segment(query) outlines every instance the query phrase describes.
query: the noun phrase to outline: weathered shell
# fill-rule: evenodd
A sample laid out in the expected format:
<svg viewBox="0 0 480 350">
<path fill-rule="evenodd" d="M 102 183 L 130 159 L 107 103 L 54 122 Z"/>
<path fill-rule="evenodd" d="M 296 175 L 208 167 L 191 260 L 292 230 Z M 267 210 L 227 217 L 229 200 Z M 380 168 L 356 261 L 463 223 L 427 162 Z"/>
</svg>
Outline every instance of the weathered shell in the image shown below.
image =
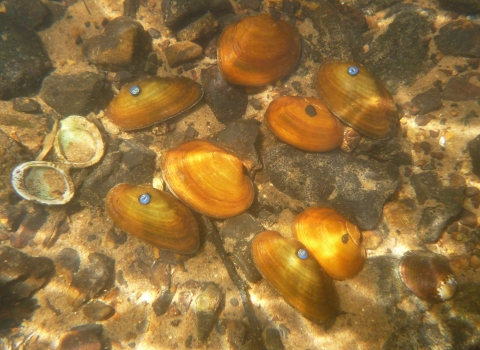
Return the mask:
<svg viewBox="0 0 480 350">
<path fill-rule="evenodd" d="M 175 116 L 187 110 L 197 103 L 203 96 L 203 90 L 199 83 L 185 77 L 153 77 L 125 85 L 120 91 L 118 95 L 110 102 L 106 112 L 107 116 L 121 129 L 126 131 L 144 128 L 163 121 L 167 119 Z"/>
<path fill-rule="evenodd" d="M 268 107 L 264 117 L 264 121 L 269 130 L 277 136 L 282 141 L 293 146 L 306 151 L 319 152 L 331 150 L 340 146 L 343 139 L 343 129 L 339 121 L 332 115 L 324 104 L 316 98 L 308 97 L 301 97 L 285 96 L 272 101 Z"/>
<path fill-rule="evenodd" d="M 457 281 L 447 259 L 443 256 L 427 251 L 410 251 L 405 253 L 401 260 L 399 268 L 400 275 L 407 288 L 411 290 L 415 295 L 422 299 L 432 302 L 440 302 L 448 300 L 454 296 L 457 286 Z"/>
<path fill-rule="evenodd" d="M 331 208 L 318 206 L 309 208 L 302 212 L 295 218 L 294 225 L 294 231 L 295 237 L 303 243 L 324 269 L 327 274 L 332 278 L 340 280 L 353 277 L 362 269 L 365 259 L 365 251 L 361 242 L 361 234 L 357 227 L 344 217 Z"/>
<path fill-rule="evenodd" d="M 195 210 L 215 218 L 224 218 L 236 216 L 248 209 L 254 199 L 254 190 L 251 181 L 243 172 L 243 164 L 237 157 L 205 140 L 192 140 L 168 151 L 162 156 L 161 167 L 165 182 L 172 193 L 185 203 Z"/>
<path fill-rule="evenodd" d="M 265 13 L 255 16 L 247 17 L 236 23 L 231 24 L 224 29 L 218 41 L 217 50 L 218 65 L 221 73 L 226 80 L 234 84 L 249 86 L 260 86 L 269 84 L 287 75 L 295 66 L 298 60 L 301 50 L 300 37 L 294 27 L 282 20 L 275 20 Z"/>
<path fill-rule="evenodd" d="M 316 88 L 321 100 L 325 103 L 332 113 L 345 123 L 351 126 L 365 136 L 375 139 L 386 139 L 392 136 L 395 131 L 398 120 L 395 104 L 390 93 L 362 64 L 355 62 L 343 62 L 334 60 L 323 63 L 318 70 L 316 80 Z"/>
<path fill-rule="evenodd" d="M 197 223 L 190 209 L 183 204 L 170 194 L 156 189 L 152 187 L 143 185 L 119 184 L 110 190 L 106 198 L 106 211 L 118 227 L 129 233 L 138 237 L 160 248 L 183 254 L 192 254 L 199 248 L 199 233 Z"/>
<path fill-rule="evenodd" d="M 82 168 L 90 166 L 97 163 L 102 157 L 104 153 L 104 145 L 101 133 L 95 125 L 84 117 L 72 115 L 60 121 L 60 127 L 55 137 L 54 146 L 57 157 L 64 163 L 77 168 Z"/>
<path fill-rule="evenodd" d="M 262 275 L 287 302 L 309 320 L 327 327 L 332 324 L 336 315 L 337 303 L 337 295 L 332 281 L 313 257 L 309 256 L 304 245 L 299 241 L 293 238 L 284 238 L 278 232 L 270 231 L 264 231 L 254 238 L 252 246 L 252 253 L 255 264 Z"/>
<path fill-rule="evenodd" d="M 52 205 L 59 205 L 64 204 L 71 200 L 74 194 L 75 190 L 73 182 L 70 176 L 60 167 L 54 163 L 42 161 L 31 161 L 19 165 L 12 171 L 11 180 L 12 186 L 17 193 L 25 199 L 36 201 L 43 204 Z"/>
</svg>

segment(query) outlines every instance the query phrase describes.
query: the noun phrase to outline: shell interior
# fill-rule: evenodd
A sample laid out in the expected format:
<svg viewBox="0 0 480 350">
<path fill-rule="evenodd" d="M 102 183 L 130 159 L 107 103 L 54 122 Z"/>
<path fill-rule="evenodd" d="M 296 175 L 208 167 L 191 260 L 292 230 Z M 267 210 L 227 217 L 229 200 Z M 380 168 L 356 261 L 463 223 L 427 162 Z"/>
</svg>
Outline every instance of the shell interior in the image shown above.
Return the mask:
<svg viewBox="0 0 480 350">
<path fill-rule="evenodd" d="M 64 204 L 71 200 L 75 191 L 73 182 L 68 174 L 63 170 L 53 163 L 42 161 L 34 161 L 24 163 L 18 166 L 13 170 L 11 180 L 12 186 L 19 195 L 28 200 L 33 200 L 43 204 L 54 205 Z"/>
<path fill-rule="evenodd" d="M 97 163 L 102 157 L 104 152 L 104 144 L 100 133 L 96 126 L 85 118 L 80 116 L 71 116 L 64 119 L 60 123 L 60 127 L 55 138 L 54 145 L 57 156 L 61 161 L 74 167 L 81 168 L 90 166 Z"/>
</svg>

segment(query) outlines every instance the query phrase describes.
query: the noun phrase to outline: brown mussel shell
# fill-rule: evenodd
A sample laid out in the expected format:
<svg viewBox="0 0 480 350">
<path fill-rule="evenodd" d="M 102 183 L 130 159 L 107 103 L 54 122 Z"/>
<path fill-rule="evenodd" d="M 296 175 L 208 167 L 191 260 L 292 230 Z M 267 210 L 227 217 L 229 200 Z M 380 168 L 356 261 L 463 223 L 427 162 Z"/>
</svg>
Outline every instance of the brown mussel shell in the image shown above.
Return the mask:
<svg viewBox="0 0 480 350">
<path fill-rule="evenodd" d="M 215 218 L 226 218 L 235 216 L 240 214 L 249 208 L 254 198 L 254 192 L 253 185 L 248 176 L 244 174 L 242 162 L 237 157 L 205 140 L 193 140 L 184 143 L 175 148 L 166 151 L 162 158 L 161 167 L 164 179 L 171 192 L 178 198 L 196 211 Z"/>
<path fill-rule="evenodd" d="M 313 152 L 322 152 L 331 150 L 340 146 L 343 140 L 343 128 L 338 120 L 331 114 L 327 108 L 320 100 L 310 97 L 303 97 L 283 96 L 271 102 L 267 109 L 264 118 L 264 122 L 271 132 L 284 142 L 300 149 Z"/>
<path fill-rule="evenodd" d="M 365 259 L 365 250 L 362 245 L 361 240 L 361 234 L 357 227 L 340 214 L 331 208 L 318 206 L 307 209 L 301 213 L 295 218 L 294 225 L 294 234 L 296 238 L 304 244 L 330 277 L 340 280 L 350 278 L 356 275 L 363 267 Z"/>
<path fill-rule="evenodd" d="M 443 256 L 429 251 L 410 251 L 405 253 L 400 262 L 399 271 L 402 280 L 409 290 L 413 292 L 419 298 L 432 302 L 442 302 L 450 299 L 454 296 L 457 286 L 456 279 L 447 259 Z"/>
<path fill-rule="evenodd" d="M 327 327 L 332 324 L 336 316 L 337 302 L 337 297 L 333 282 L 323 270 L 316 260 L 306 252 L 306 258 L 302 259 L 297 255 L 300 249 L 307 249 L 301 242 L 293 238 L 284 238 L 278 232 L 270 231 L 264 231 L 255 237 L 252 244 L 252 253 L 255 264 L 262 275 L 285 300 L 289 304 L 301 313 L 304 317 L 313 322 Z"/>
<path fill-rule="evenodd" d="M 301 49 L 300 37 L 295 28 L 285 21 L 272 19 L 268 14 L 261 14 L 256 16 L 247 17 L 226 27 L 219 38 L 217 48 L 218 65 L 221 73 L 226 80 L 234 84 L 249 86 L 260 86 L 269 84 L 287 75 L 295 66 L 299 58 Z"/>
<path fill-rule="evenodd" d="M 169 250 L 181 254 L 192 254 L 199 248 L 199 234 L 198 225 L 190 209 L 170 194 L 145 185 L 119 184 L 110 190 L 106 198 L 106 209 L 109 216 L 119 228 L 148 242 L 162 249 Z M 149 195 L 143 205 L 139 196 Z"/>
<path fill-rule="evenodd" d="M 325 62 L 319 68 L 316 79 L 316 88 L 321 100 L 327 105 L 331 112 L 342 121 L 366 136 L 375 139 L 387 139 L 392 136 L 395 131 L 398 120 L 396 106 L 390 93 L 362 64 L 355 62 L 343 62 L 334 60 Z M 350 75 L 349 71 L 355 73 Z"/>
<path fill-rule="evenodd" d="M 107 109 L 106 113 L 113 123 L 117 125 L 120 129 L 126 131 L 139 129 L 147 127 L 173 117 L 187 110 L 200 101 L 203 96 L 203 90 L 200 84 L 186 77 L 154 77 L 127 84 L 121 89 L 119 93 L 110 103 Z M 136 86 L 139 89 L 137 94 L 132 94 L 130 90 Z"/>
</svg>

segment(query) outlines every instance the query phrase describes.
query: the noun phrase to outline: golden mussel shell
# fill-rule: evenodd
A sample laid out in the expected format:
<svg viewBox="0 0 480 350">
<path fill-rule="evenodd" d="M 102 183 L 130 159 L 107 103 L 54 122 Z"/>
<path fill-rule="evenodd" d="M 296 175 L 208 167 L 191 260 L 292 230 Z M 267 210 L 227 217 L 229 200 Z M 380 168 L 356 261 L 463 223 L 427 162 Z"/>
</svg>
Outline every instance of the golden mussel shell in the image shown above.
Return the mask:
<svg viewBox="0 0 480 350">
<path fill-rule="evenodd" d="M 254 198 L 254 192 L 253 185 L 248 176 L 244 174 L 242 162 L 237 157 L 205 140 L 191 140 L 165 152 L 162 158 L 161 167 L 164 179 L 169 189 L 175 196 L 195 210 L 212 217 L 219 218 L 226 218 L 235 216 L 240 214 L 249 208 Z"/>
<path fill-rule="evenodd" d="M 343 140 L 343 129 L 339 121 L 331 114 L 327 108 L 320 100 L 310 97 L 303 97 L 283 96 L 271 102 L 267 109 L 264 117 L 264 121 L 269 130 L 277 136 L 282 141 L 293 146 L 306 151 L 317 152 L 329 151 L 340 146 Z"/>
<path fill-rule="evenodd" d="M 327 274 L 332 278 L 341 280 L 353 277 L 362 269 L 365 259 L 365 251 L 361 242 L 361 234 L 357 227 L 348 220 L 333 209 L 326 207 L 317 206 L 305 210 L 296 217 L 294 223 L 294 231 L 295 237 L 303 243 L 324 269 Z"/>
<path fill-rule="evenodd" d="M 119 93 L 110 103 L 106 112 L 107 116 L 121 129 L 126 131 L 144 128 L 163 121 L 179 114 L 190 108 L 198 102 L 203 96 L 203 90 L 200 84 L 186 77 L 154 77 L 141 80 L 133 83 L 127 84 L 121 89 Z"/>
<path fill-rule="evenodd" d="M 393 135 L 398 121 L 396 108 L 392 97 L 388 90 L 361 64 L 357 62 L 343 62 L 334 60 L 325 62 L 319 68 L 316 78 L 316 88 L 321 100 L 325 103 L 332 113 L 342 121 L 366 136 L 375 139 L 387 139 Z"/>
<path fill-rule="evenodd" d="M 447 259 L 443 256 L 429 251 L 409 251 L 404 254 L 401 260 L 399 268 L 399 272 L 403 282 L 417 297 L 432 302 L 442 302 L 451 299 L 454 295 L 457 288 L 457 281 Z"/>
<path fill-rule="evenodd" d="M 106 209 L 109 216 L 119 228 L 148 242 L 160 248 L 172 251 L 181 254 L 192 254 L 199 248 L 199 232 L 197 223 L 190 209 L 183 204 L 170 194 L 145 185 L 133 185 L 124 183 L 118 185 L 111 189 L 106 198 Z"/>
<path fill-rule="evenodd" d="M 300 36 L 295 28 L 285 21 L 272 19 L 268 14 L 261 14 L 256 16 L 247 17 L 226 27 L 223 31 L 218 41 L 217 48 L 218 65 L 221 73 L 226 80 L 234 84 L 249 86 L 260 86 L 269 84 L 285 76 L 295 67 L 301 52 Z"/>
<path fill-rule="evenodd" d="M 272 231 L 264 231 L 255 237 L 252 244 L 252 253 L 255 264 L 262 275 L 285 300 L 289 304 L 298 311 L 306 318 L 315 323 L 324 325 L 327 327 L 332 324 L 336 315 L 337 298 L 335 289 L 332 281 L 313 257 L 308 252 L 304 245 L 299 241 L 293 238 L 284 238 L 280 233 Z"/>
</svg>

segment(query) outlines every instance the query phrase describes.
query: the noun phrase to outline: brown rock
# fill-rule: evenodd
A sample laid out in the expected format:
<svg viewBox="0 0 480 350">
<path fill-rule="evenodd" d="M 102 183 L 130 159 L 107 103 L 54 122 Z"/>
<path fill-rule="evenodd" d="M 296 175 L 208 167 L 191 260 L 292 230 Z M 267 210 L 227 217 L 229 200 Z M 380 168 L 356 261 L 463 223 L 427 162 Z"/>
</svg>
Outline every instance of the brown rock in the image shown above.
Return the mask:
<svg viewBox="0 0 480 350">
<path fill-rule="evenodd" d="M 84 48 L 84 54 L 90 62 L 106 69 L 117 70 L 139 63 L 137 59 L 146 55 L 151 49 L 151 39 L 144 30 L 141 24 L 127 17 L 117 17 L 106 25 L 104 33 L 86 40 Z"/>
<path fill-rule="evenodd" d="M 208 12 L 197 20 L 181 30 L 177 34 L 177 38 L 181 41 L 194 41 L 198 39 L 206 37 L 214 33 L 218 25 L 216 21 L 214 16 L 209 12 Z"/>
<path fill-rule="evenodd" d="M 189 62 L 199 58 L 203 55 L 203 48 L 199 45 L 189 41 L 183 41 L 169 46 L 165 49 L 165 53 L 169 66 L 173 68 L 187 62 Z"/>
</svg>

